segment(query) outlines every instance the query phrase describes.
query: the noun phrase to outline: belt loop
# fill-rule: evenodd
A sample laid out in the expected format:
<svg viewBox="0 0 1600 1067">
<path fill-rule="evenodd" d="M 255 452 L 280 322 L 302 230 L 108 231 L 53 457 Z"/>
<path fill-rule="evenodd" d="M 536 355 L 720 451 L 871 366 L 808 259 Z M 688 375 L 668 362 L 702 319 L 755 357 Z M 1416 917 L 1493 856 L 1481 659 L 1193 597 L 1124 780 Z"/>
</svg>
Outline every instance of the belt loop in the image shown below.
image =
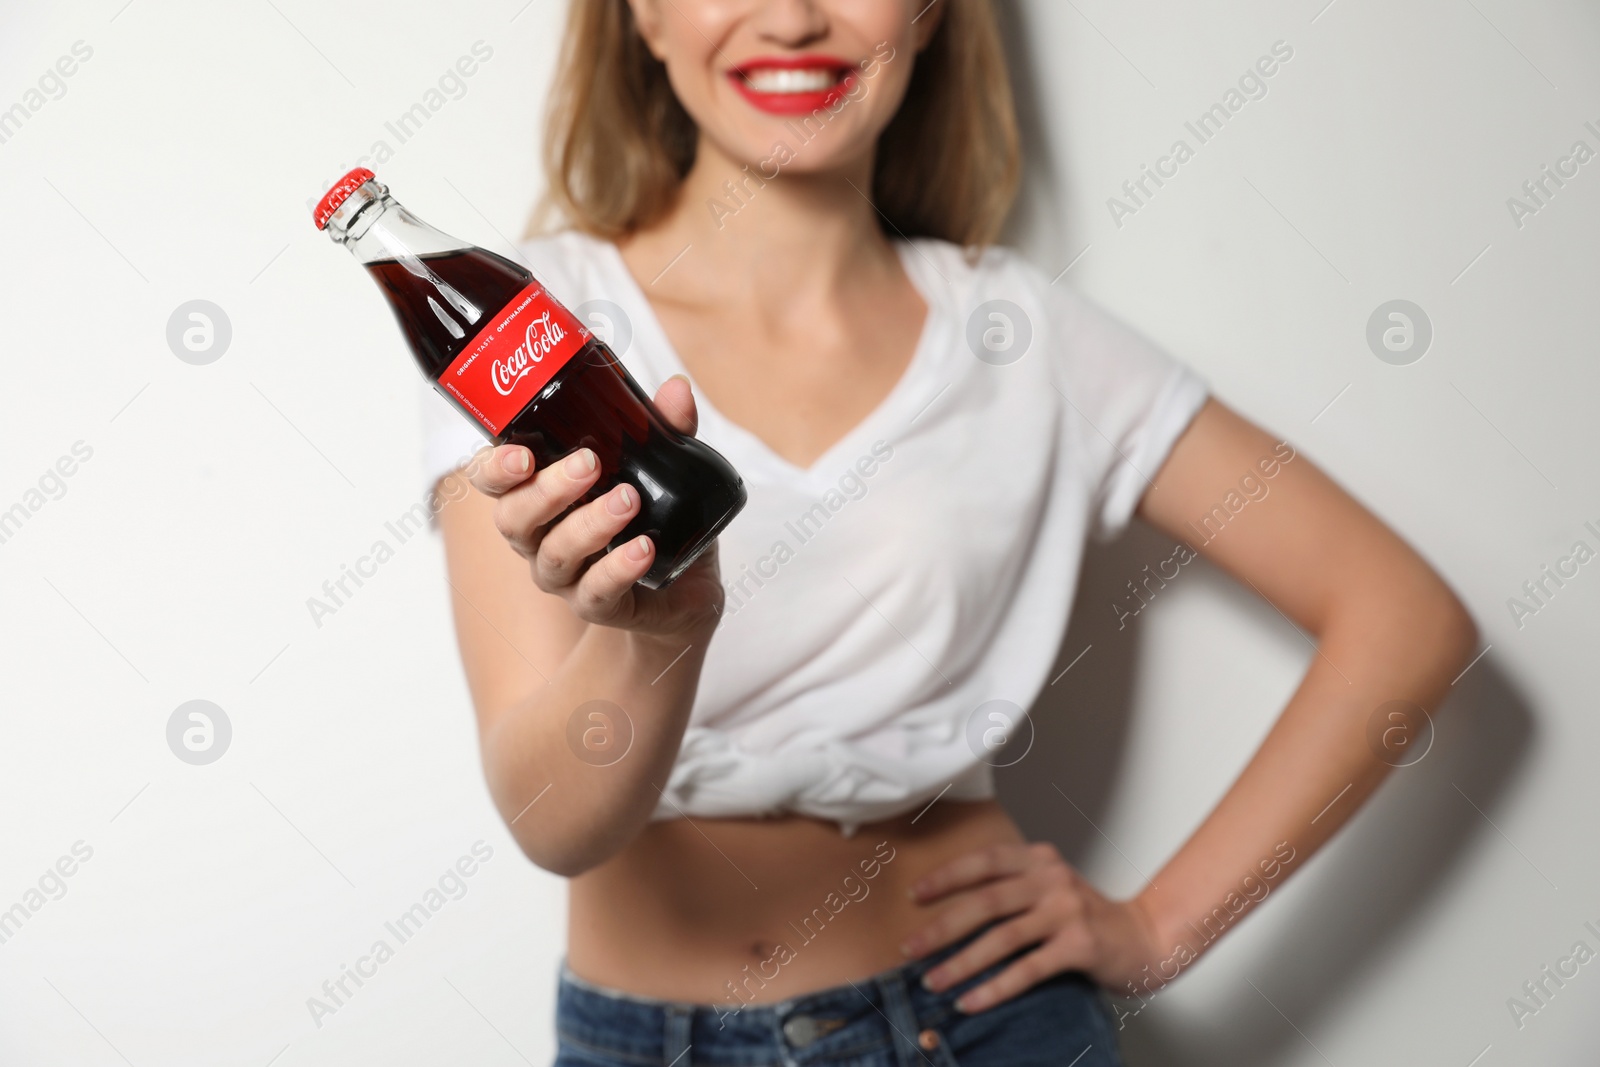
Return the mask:
<svg viewBox="0 0 1600 1067">
<path fill-rule="evenodd" d="M 690 1067 L 691 1059 L 683 1055 L 689 1050 L 694 1006 L 684 1004 L 671 1003 L 664 1006 L 663 1067 Z"/>
<path fill-rule="evenodd" d="M 891 1029 L 891 1038 L 899 1067 L 926 1067 L 926 1058 L 916 1044 L 916 1035 L 919 1028 L 905 981 L 905 967 L 892 970 L 877 977 L 876 981 L 883 1000 L 883 1010 Z"/>
</svg>

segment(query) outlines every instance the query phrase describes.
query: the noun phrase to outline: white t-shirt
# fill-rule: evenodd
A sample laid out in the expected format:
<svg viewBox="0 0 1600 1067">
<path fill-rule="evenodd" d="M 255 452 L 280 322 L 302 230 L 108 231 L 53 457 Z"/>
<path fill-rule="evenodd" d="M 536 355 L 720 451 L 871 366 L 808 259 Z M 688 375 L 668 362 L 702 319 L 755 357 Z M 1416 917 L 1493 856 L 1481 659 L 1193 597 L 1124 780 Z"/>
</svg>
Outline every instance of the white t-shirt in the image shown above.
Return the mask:
<svg viewBox="0 0 1600 1067">
<path fill-rule="evenodd" d="M 750 500 L 718 540 L 727 608 L 709 647 L 681 751 L 653 818 L 740 816 L 793 812 L 836 821 L 848 835 L 860 824 L 920 809 L 935 798 L 974 799 L 993 795 L 994 744 L 1040 693 L 1063 637 L 1086 539 L 1108 540 L 1125 528 L 1145 489 L 1208 395 L 1202 377 L 1065 285 L 1056 285 L 1007 249 L 990 249 L 974 266 L 949 242 L 921 239 L 896 243 L 907 273 L 929 306 L 925 326 L 904 376 L 863 421 L 803 470 L 718 412 L 696 386 L 701 437 L 741 471 Z M 528 242 L 521 249 L 537 278 L 608 343 L 648 394 L 683 367 L 613 243 L 567 231 Z M 427 477 L 430 484 L 484 445 L 480 430 L 429 389 L 425 400 Z"/>
</svg>

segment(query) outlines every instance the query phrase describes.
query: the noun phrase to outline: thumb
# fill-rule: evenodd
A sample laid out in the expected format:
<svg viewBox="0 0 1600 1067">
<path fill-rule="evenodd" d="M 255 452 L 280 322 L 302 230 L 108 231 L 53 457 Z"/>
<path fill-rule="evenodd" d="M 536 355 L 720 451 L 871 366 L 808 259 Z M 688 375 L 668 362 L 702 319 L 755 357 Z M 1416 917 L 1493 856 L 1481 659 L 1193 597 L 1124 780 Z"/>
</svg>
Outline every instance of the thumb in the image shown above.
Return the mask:
<svg viewBox="0 0 1600 1067">
<path fill-rule="evenodd" d="M 688 379 L 683 374 L 675 374 L 664 381 L 653 400 L 670 426 L 682 433 L 693 435 L 698 429 L 698 415 L 697 408 Z"/>
</svg>

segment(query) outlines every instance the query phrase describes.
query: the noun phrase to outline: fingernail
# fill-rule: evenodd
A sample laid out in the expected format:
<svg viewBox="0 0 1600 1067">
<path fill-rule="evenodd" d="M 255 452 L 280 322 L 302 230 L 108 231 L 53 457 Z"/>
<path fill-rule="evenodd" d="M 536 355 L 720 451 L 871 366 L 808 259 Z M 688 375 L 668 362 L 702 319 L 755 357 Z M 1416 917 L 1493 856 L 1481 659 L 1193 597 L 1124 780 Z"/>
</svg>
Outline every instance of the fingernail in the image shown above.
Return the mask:
<svg viewBox="0 0 1600 1067">
<path fill-rule="evenodd" d="M 982 1007 L 982 998 L 975 993 L 970 993 L 964 995 L 956 1000 L 954 1005 L 957 1010 L 964 1013 L 970 1013 Z"/>
<path fill-rule="evenodd" d="M 918 952 L 920 948 L 920 943 L 915 939 L 904 941 L 900 947 L 902 954 L 908 957 L 915 956 Z"/>
<path fill-rule="evenodd" d="M 643 560 L 649 553 L 649 540 L 647 536 L 641 535 L 633 540 L 625 550 L 627 557 L 636 561 Z"/>
<path fill-rule="evenodd" d="M 591 449 L 582 448 L 568 457 L 565 462 L 565 469 L 569 476 L 575 478 L 580 478 L 592 472 L 595 468 L 595 456 Z"/>
<path fill-rule="evenodd" d="M 504 454 L 501 461 L 504 469 L 511 473 L 524 473 L 529 470 L 531 462 L 531 453 L 527 448 L 517 447 Z"/>
<path fill-rule="evenodd" d="M 925 989 L 931 992 L 937 992 L 942 984 L 942 977 L 938 971 L 930 971 L 923 976 L 922 980 L 922 984 Z"/>
<path fill-rule="evenodd" d="M 679 373 L 675 373 L 670 376 L 668 380 L 677 379 L 681 380 L 688 384 L 689 380 L 687 376 L 681 372 Z"/>
<path fill-rule="evenodd" d="M 634 497 L 632 488 L 624 483 L 609 495 L 607 501 L 607 509 L 611 514 L 619 516 L 624 515 L 630 511 L 633 505 Z"/>
</svg>

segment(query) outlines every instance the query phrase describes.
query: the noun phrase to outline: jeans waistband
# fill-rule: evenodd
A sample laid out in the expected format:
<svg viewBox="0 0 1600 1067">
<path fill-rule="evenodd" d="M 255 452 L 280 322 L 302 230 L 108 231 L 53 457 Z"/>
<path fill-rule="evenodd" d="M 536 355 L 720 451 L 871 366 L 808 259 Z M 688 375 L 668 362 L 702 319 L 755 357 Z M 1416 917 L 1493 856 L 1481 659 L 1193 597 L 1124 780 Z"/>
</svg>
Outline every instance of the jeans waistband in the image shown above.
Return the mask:
<svg viewBox="0 0 1600 1067">
<path fill-rule="evenodd" d="M 896 1047 L 901 1063 L 926 1062 L 916 1043 L 922 1029 L 939 1026 L 958 1013 L 953 1004 L 960 994 L 998 971 L 1003 962 L 942 993 L 931 993 L 920 984 L 923 974 L 980 935 L 981 931 L 929 955 L 865 978 L 771 1003 L 743 1003 L 732 997 L 723 1005 L 652 998 L 596 985 L 574 974 L 562 958 L 556 1019 L 561 1040 L 617 1061 L 651 1067 L 674 1063 L 693 1044 L 695 1063 L 741 1065 L 761 1062 L 820 1063 L 856 1055 L 870 1048 Z"/>
</svg>

